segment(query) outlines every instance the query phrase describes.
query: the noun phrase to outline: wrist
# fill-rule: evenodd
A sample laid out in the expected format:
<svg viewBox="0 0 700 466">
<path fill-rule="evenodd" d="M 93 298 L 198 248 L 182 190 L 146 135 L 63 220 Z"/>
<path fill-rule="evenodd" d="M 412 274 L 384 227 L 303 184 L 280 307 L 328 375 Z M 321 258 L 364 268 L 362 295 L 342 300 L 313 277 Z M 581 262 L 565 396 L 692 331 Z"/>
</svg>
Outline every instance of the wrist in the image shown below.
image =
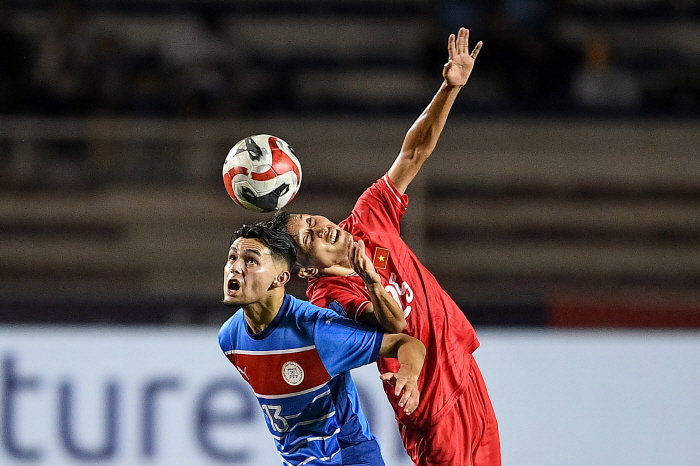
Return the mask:
<svg viewBox="0 0 700 466">
<path fill-rule="evenodd" d="M 467 82 L 460 84 L 451 84 L 446 81 L 444 83 L 447 90 L 450 91 L 458 91 L 462 89 L 460 88 L 463 88 L 466 83 Z"/>
<path fill-rule="evenodd" d="M 400 367 L 397 373 L 412 380 L 417 381 L 420 371 L 418 367 L 410 363 L 405 362 L 401 364 L 400 363 Z"/>
</svg>

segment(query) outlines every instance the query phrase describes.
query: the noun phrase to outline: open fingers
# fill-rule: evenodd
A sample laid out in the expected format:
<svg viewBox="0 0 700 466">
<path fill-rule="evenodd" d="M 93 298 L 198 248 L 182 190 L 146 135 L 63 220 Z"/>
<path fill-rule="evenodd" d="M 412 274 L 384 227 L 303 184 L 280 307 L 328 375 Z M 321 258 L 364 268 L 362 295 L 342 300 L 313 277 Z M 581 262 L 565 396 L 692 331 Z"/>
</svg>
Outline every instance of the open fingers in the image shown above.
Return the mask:
<svg viewBox="0 0 700 466">
<path fill-rule="evenodd" d="M 357 241 L 353 241 L 351 248 L 351 254 L 350 258 L 354 265 L 358 266 L 362 266 L 362 262 L 364 259 L 364 242 L 361 240 Z"/>
<path fill-rule="evenodd" d="M 420 399 L 420 393 L 416 384 L 409 382 L 406 378 L 398 377 L 396 373 L 388 372 L 386 373 L 380 374 L 380 379 L 394 386 L 394 394 L 401 397 L 400 398 L 398 403 L 399 407 L 403 408 L 405 413 L 409 415 L 413 413 L 418 406 Z"/>
<path fill-rule="evenodd" d="M 416 385 L 411 384 L 404 380 L 397 379 L 397 382 L 395 388 L 395 395 L 397 396 L 401 395 L 398 405 L 403 408 L 405 413 L 410 415 L 418 406 L 420 396 Z"/>
<path fill-rule="evenodd" d="M 474 48 L 474 49 L 471 54 L 472 59 L 476 59 L 482 47 L 483 43 L 482 41 L 479 41 Z"/>
<path fill-rule="evenodd" d="M 408 384 L 404 389 L 402 398 L 399 403 L 403 408 L 405 413 L 408 415 L 412 414 L 415 411 L 419 404 L 420 398 L 420 394 L 416 387 L 412 387 Z"/>
<path fill-rule="evenodd" d="M 469 37 L 470 33 L 469 29 L 463 27 L 458 31 L 457 35 L 453 34 L 450 35 L 448 41 L 448 52 L 450 60 L 454 59 L 457 54 L 468 54 L 473 60 L 477 57 L 482 47 L 483 42 L 479 41 L 470 54 L 469 49 Z"/>
<path fill-rule="evenodd" d="M 350 261 L 354 263 L 355 251 L 356 248 L 354 240 L 349 240 L 347 246 L 347 255 Z"/>
<path fill-rule="evenodd" d="M 450 34 L 450 35 L 448 39 L 448 55 L 450 60 L 452 60 L 454 56 L 456 56 L 457 52 L 456 43 L 456 39 L 454 34 Z"/>
<path fill-rule="evenodd" d="M 358 260 L 358 251 L 361 243 L 363 247 L 363 243 L 361 241 L 355 241 L 353 240 L 348 242 L 347 249 L 347 255 L 352 263 L 357 264 Z"/>
<path fill-rule="evenodd" d="M 359 240 L 355 242 L 354 241 L 355 254 L 357 258 L 358 261 L 362 259 L 363 259 L 364 254 L 365 250 L 365 245 L 363 240 Z"/>
<path fill-rule="evenodd" d="M 380 379 L 392 385 L 395 385 L 396 381 L 395 376 L 397 374 L 390 372 L 386 372 L 388 373 L 384 373 L 380 374 Z"/>
<path fill-rule="evenodd" d="M 456 43 L 457 53 L 468 53 L 468 46 L 469 30 L 462 27 L 459 31 L 457 36 Z"/>
<path fill-rule="evenodd" d="M 394 387 L 394 395 L 397 396 L 401 395 L 404 388 L 406 384 L 406 380 L 402 378 L 398 377 L 395 377 L 394 380 L 395 382 Z M 405 403 L 405 399 L 404 401 L 405 396 L 402 396 L 399 402 L 399 406 L 403 407 Z"/>
</svg>

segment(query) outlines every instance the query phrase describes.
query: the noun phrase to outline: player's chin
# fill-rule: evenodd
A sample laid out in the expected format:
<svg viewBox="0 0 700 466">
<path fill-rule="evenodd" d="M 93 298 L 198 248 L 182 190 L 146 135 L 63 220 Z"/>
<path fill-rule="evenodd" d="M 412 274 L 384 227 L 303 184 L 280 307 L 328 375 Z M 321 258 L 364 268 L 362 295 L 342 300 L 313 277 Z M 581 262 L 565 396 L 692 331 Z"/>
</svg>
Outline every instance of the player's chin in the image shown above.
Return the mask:
<svg viewBox="0 0 700 466">
<path fill-rule="evenodd" d="M 239 307 L 242 305 L 241 301 L 234 298 L 230 296 L 225 295 L 222 300 L 222 304 L 228 307 Z"/>
</svg>

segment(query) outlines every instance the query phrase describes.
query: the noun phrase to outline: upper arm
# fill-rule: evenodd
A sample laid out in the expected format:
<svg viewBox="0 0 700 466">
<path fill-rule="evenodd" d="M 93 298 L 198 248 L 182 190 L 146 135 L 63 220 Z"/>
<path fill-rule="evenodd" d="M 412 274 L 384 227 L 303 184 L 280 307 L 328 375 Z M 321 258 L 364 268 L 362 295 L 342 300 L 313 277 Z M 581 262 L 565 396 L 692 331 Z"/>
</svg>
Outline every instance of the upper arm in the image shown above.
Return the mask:
<svg viewBox="0 0 700 466">
<path fill-rule="evenodd" d="M 398 354 L 398 348 L 403 344 L 413 339 L 409 336 L 404 334 L 393 334 L 385 333 L 383 337 L 382 343 L 379 350 L 379 356 L 385 358 L 396 358 Z"/>
<path fill-rule="evenodd" d="M 423 164 L 432 153 L 443 129 L 453 103 L 461 87 L 448 85 L 444 80 L 438 91 L 426 108 L 409 129 L 404 139 L 401 150 L 389 171 L 389 176 L 399 190 L 403 194 L 410 183 L 417 174 Z"/>
<path fill-rule="evenodd" d="M 404 194 L 409 184 L 415 177 L 420 169 L 424 159 L 420 160 L 415 157 L 411 157 L 412 154 L 406 153 L 403 150 L 396 159 L 388 171 L 388 176 L 400 194 Z"/>
<path fill-rule="evenodd" d="M 376 329 L 334 314 L 322 317 L 317 321 L 314 331 L 314 343 L 324 365 L 331 376 L 375 361 L 381 348 L 383 334 Z"/>
</svg>

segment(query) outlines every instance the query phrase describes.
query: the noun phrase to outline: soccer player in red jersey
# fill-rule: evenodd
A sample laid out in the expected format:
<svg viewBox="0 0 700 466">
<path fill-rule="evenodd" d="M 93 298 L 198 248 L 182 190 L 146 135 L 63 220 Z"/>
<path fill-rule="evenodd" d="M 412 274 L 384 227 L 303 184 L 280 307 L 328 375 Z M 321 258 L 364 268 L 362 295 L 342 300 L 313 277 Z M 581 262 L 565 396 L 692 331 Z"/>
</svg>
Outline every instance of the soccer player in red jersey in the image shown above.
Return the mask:
<svg viewBox="0 0 700 466">
<path fill-rule="evenodd" d="M 308 278 L 307 298 L 316 305 L 333 308 L 357 320 L 376 325 L 389 332 L 402 332 L 422 340 L 427 350 L 425 363 L 418 382 L 423 402 L 412 415 L 406 415 L 398 406 L 399 399 L 385 383 L 385 392 L 395 412 L 404 447 L 416 465 L 473 466 L 497 466 L 501 464 L 500 443 L 496 418 L 480 371 L 472 355 L 479 345 L 476 334 L 464 314 L 412 252 L 400 237 L 399 223 L 408 203 L 405 190 L 434 149 L 456 96 L 469 78 L 482 43 L 478 43 L 470 54 L 468 44 L 469 30 L 461 28 L 456 36 L 451 34 L 448 41 L 449 59 L 443 70 L 444 81 L 430 103 L 406 134 L 400 153 L 388 171 L 361 195 L 349 217 L 336 225 L 323 216 L 280 212 L 269 220 L 287 229 L 297 241 L 300 276 Z M 376 362 L 380 372 L 395 371 L 397 363 L 395 359 L 381 359 Z M 363 270 L 362 278 L 353 270 Z"/>
</svg>

